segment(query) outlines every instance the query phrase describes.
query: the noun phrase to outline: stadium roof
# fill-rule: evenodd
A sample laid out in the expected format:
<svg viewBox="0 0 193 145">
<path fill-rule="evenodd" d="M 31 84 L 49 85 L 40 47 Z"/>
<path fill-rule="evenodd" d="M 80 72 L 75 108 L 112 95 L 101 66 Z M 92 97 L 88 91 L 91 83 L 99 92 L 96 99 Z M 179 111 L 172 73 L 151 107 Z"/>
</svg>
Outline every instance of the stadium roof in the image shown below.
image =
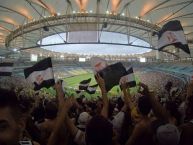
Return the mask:
<svg viewBox="0 0 193 145">
<path fill-rule="evenodd" d="M 61 33 L 75 30 L 75 28 L 72 29 L 68 27 L 73 24 L 80 24 L 81 21 L 83 26 L 89 22 L 86 28 L 80 28 L 76 31 L 100 31 L 115 32 L 132 36 L 147 41 L 151 46 L 155 47 L 157 42 L 157 37 L 150 35 L 154 31 L 158 31 L 162 25 L 171 20 L 180 20 L 183 26 L 190 47 L 192 48 L 193 38 L 193 0 L 0 0 L 0 44 L 1 46 L 0 53 L 6 50 L 4 46 L 6 44 L 8 48 L 12 48 L 16 47 L 21 48 L 32 48 L 38 47 L 37 42 L 43 38 L 52 35 L 57 35 L 61 38 Z M 66 43 L 64 38 L 60 39 L 64 39 L 64 44 Z M 133 43 L 131 40 L 129 44 Z M 70 20 L 65 22 L 64 20 Z"/>
</svg>

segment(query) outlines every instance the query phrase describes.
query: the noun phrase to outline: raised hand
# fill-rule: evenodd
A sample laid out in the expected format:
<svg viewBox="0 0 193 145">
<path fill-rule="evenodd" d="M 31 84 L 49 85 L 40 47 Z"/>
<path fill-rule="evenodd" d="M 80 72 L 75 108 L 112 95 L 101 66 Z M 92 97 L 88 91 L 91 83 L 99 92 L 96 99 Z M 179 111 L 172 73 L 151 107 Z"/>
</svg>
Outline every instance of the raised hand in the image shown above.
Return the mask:
<svg viewBox="0 0 193 145">
<path fill-rule="evenodd" d="M 66 108 L 64 109 L 69 110 L 75 103 L 76 105 L 76 101 L 74 97 L 69 97 L 65 100 L 63 108 Z"/>
<path fill-rule="evenodd" d="M 145 94 L 149 94 L 149 90 L 148 86 L 143 83 L 139 82 L 139 86 L 143 88 L 143 89 L 142 93 Z"/>
<path fill-rule="evenodd" d="M 105 83 L 103 78 L 97 73 L 95 79 L 96 77 L 96 80 L 100 88 L 102 93 L 107 93 L 105 86 Z"/>
<path fill-rule="evenodd" d="M 60 80 L 56 82 L 54 86 L 54 89 L 58 92 L 63 92 L 62 85 L 62 80 Z"/>
</svg>

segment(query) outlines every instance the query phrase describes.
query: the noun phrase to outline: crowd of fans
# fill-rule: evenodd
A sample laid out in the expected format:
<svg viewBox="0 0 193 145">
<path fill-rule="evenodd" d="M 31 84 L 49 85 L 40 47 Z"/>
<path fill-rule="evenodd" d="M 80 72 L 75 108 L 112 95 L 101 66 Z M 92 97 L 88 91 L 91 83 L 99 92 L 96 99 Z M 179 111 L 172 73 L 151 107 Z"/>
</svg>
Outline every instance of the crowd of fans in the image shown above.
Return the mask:
<svg viewBox="0 0 193 145">
<path fill-rule="evenodd" d="M 110 99 L 106 90 L 104 80 L 98 75 L 95 76 L 102 95 L 95 100 L 86 100 L 83 95 L 76 99 L 74 96 L 68 96 L 64 91 L 60 80 L 53 86 L 57 93 L 55 98 L 46 98 L 41 96 L 37 93 L 33 96 L 28 96 L 25 90 L 12 88 L 10 90 L 2 88 L 0 90 L 0 145 L 17 145 L 21 144 L 48 145 L 193 145 L 193 82 L 192 82 L 183 88 L 175 89 L 182 86 L 181 85 L 180 81 L 160 73 L 150 72 L 144 75 L 152 76 L 140 78 L 143 83 L 139 83 L 139 88 L 138 93 L 132 96 L 125 82 L 121 82 L 122 90 L 122 96 L 116 98 Z M 14 82 L 16 86 L 18 82 Z"/>
<path fill-rule="evenodd" d="M 140 81 L 146 84 L 150 89 L 154 90 L 155 94 L 158 96 L 163 98 L 164 101 L 164 98 L 168 98 L 168 96 L 172 96 L 171 100 L 172 99 L 176 99 L 176 97 L 180 97 L 180 99 L 183 99 L 184 97 L 184 93 L 186 93 L 187 83 L 184 82 L 178 78 L 169 74 L 167 74 L 163 72 L 152 71 L 144 72 L 138 71 L 137 76 L 139 77 Z M 165 87 L 167 82 L 171 82 L 173 84 L 167 84 L 171 86 L 171 88 L 168 93 Z"/>
</svg>

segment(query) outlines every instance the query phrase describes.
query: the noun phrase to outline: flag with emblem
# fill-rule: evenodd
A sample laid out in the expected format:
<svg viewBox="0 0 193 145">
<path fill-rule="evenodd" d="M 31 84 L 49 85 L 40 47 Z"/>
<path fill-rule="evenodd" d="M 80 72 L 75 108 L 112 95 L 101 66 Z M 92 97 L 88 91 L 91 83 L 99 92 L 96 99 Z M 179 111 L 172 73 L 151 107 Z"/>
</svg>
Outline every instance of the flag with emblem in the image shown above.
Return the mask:
<svg viewBox="0 0 193 145">
<path fill-rule="evenodd" d="M 181 21 L 175 20 L 173 21 L 171 21 L 165 24 L 159 32 L 158 35 L 158 48 L 160 51 L 167 46 L 172 45 L 173 45 L 177 48 L 179 48 L 183 50 L 185 52 L 189 54 L 190 54 L 190 50 L 186 39 L 184 33 L 182 26 L 180 22 Z"/>
<path fill-rule="evenodd" d="M 95 74 L 100 71 L 107 67 L 108 65 L 106 60 L 99 57 L 92 57 L 91 60 L 91 65 L 93 69 Z"/>
<path fill-rule="evenodd" d="M 12 75 L 13 67 L 13 63 L 3 62 L 4 63 L 0 63 L 0 76 L 11 76 Z"/>
<path fill-rule="evenodd" d="M 88 86 L 87 91 L 87 93 L 91 94 L 95 94 L 96 90 L 98 86 L 98 84 L 94 84 L 96 85 Z"/>
<path fill-rule="evenodd" d="M 133 68 L 131 67 L 127 70 L 127 74 L 121 78 L 119 83 L 120 85 L 125 83 L 125 84 L 131 88 L 131 87 L 135 87 L 136 85 L 135 76 L 134 75 Z"/>
<path fill-rule="evenodd" d="M 34 90 L 39 90 L 44 87 L 48 88 L 54 85 L 55 83 L 53 71 L 51 58 L 50 57 L 45 59 L 44 59 L 35 64 L 34 66 L 24 69 L 24 73 L 26 80 L 27 80 L 33 83 L 34 85 Z"/>
<path fill-rule="evenodd" d="M 127 73 L 125 68 L 121 62 L 119 62 L 108 66 L 99 72 L 99 75 L 104 79 L 105 83 L 105 87 L 107 92 L 111 90 L 114 86 L 118 85 L 121 78 L 121 77 L 126 75 Z"/>
<path fill-rule="evenodd" d="M 91 78 L 89 78 L 89 79 L 81 81 L 79 84 L 79 90 L 85 90 L 86 91 L 91 81 Z"/>
</svg>

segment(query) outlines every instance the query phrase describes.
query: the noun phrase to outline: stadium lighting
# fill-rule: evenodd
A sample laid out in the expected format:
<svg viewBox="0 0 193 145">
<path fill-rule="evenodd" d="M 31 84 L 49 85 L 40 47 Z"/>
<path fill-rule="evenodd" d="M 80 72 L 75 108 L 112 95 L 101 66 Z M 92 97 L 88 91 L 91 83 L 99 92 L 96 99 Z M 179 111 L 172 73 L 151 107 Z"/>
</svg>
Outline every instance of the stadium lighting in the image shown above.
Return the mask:
<svg viewBox="0 0 193 145">
<path fill-rule="evenodd" d="M 77 11 L 73 11 L 73 14 L 77 13 L 75 12 Z"/>
<path fill-rule="evenodd" d="M 30 60 L 33 62 L 37 62 L 38 58 L 39 57 L 35 54 L 31 54 L 31 56 Z"/>
<path fill-rule="evenodd" d="M 58 13 L 57 13 L 58 16 L 62 14 Z"/>
<path fill-rule="evenodd" d="M 125 16 L 125 13 L 120 14 L 123 16 Z"/>
<path fill-rule="evenodd" d="M 91 10 L 88 12 L 93 13 L 93 11 Z"/>
<path fill-rule="evenodd" d="M 16 52 L 17 52 L 18 49 L 14 48 L 13 51 Z"/>
<path fill-rule="evenodd" d="M 109 11 L 107 9 L 106 14 L 109 14 Z"/>
<path fill-rule="evenodd" d="M 0 57 L 1 59 L 5 59 L 5 57 L 1 56 Z"/>
<path fill-rule="evenodd" d="M 141 57 L 140 60 L 140 62 L 144 62 L 142 63 L 146 62 L 146 58 Z"/>
<path fill-rule="evenodd" d="M 79 62 L 85 62 L 86 60 L 86 58 L 79 58 Z"/>
</svg>

